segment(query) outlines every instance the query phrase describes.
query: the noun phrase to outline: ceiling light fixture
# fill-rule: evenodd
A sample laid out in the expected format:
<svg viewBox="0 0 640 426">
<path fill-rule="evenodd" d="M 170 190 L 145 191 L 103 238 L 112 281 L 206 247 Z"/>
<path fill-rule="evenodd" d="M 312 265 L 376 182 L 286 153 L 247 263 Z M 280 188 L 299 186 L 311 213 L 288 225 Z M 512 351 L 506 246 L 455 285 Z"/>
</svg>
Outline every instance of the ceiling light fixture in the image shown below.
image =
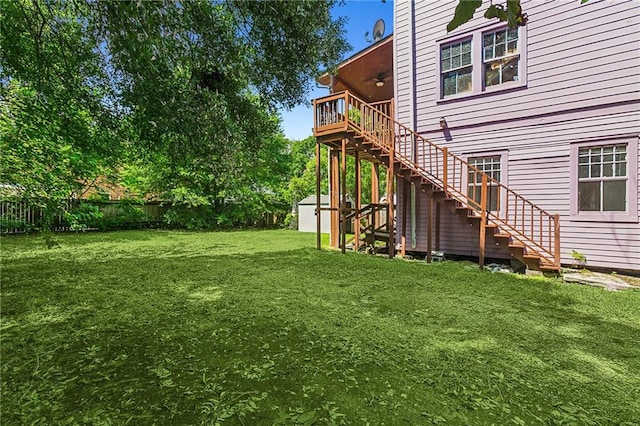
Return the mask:
<svg viewBox="0 0 640 426">
<path fill-rule="evenodd" d="M 383 80 L 379 79 L 375 81 L 375 83 L 377 87 L 383 87 L 385 83 L 384 82 Z"/>
</svg>

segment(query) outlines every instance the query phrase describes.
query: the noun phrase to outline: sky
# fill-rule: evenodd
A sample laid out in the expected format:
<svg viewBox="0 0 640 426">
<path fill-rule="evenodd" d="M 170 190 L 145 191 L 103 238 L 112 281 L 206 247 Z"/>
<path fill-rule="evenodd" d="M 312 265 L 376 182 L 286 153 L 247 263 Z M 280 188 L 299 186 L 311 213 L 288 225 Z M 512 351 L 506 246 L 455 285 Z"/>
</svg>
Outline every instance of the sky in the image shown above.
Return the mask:
<svg viewBox="0 0 640 426">
<path fill-rule="evenodd" d="M 334 17 L 343 16 L 348 18 L 345 28 L 347 40 L 353 49 L 345 54 L 346 58 L 372 44 L 364 38 L 367 31 L 371 37 L 373 26 L 378 19 L 383 19 L 385 23 L 384 37 L 393 32 L 393 0 L 388 0 L 346 0 L 343 6 L 335 6 L 332 12 Z M 281 110 L 282 125 L 285 136 L 291 140 L 300 140 L 312 135 L 313 115 L 311 108 L 311 100 L 328 94 L 328 89 L 318 89 L 313 81 L 313 91 L 307 95 L 308 101 L 306 105 L 300 105 L 291 111 Z"/>
</svg>

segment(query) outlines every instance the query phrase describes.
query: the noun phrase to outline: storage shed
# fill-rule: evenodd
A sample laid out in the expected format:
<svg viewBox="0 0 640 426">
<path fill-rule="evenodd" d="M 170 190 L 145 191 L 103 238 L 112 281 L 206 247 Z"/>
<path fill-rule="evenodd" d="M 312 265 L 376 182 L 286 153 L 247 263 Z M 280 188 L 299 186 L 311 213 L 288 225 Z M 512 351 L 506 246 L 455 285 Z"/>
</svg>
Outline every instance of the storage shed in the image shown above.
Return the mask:
<svg viewBox="0 0 640 426">
<path fill-rule="evenodd" d="M 312 195 L 305 198 L 298 203 L 298 230 L 302 232 L 316 232 L 316 218 L 315 214 L 316 202 L 316 195 Z M 330 211 L 326 210 L 321 212 L 321 233 L 330 233 L 330 228 L 331 224 L 330 217 Z M 329 195 L 321 195 L 320 203 L 322 208 L 330 208 L 330 199 Z M 352 227 L 350 223 L 347 227 L 347 232 L 352 232 Z M 353 205 L 352 201 L 349 199 L 346 206 L 350 207 Z"/>
</svg>

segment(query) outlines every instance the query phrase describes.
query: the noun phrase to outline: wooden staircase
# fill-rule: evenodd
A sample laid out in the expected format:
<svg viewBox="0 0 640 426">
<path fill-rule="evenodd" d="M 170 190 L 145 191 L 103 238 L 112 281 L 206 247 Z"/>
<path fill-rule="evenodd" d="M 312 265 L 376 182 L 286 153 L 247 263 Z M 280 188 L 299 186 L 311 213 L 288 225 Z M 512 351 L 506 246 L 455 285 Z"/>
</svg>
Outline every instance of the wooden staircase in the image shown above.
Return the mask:
<svg viewBox="0 0 640 426">
<path fill-rule="evenodd" d="M 320 143 L 330 144 L 345 139 L 351 148 L 382 163 L 398 177 L 410 182 L 452 212 L 461 216 L 480 233 L 480 262 L 482 267 L 487 235 L 532 269 L 547 271 L 559 271 L 560 262 L 559 216 L 550 214 L 515 192 L 468 163 L 463 159 L 414 132 L 391 117 L 388 108 L 382 108 L 377 104 L 367 104 L 347 91 L 314 100 L 314 134 Z M 494 188 L 498 195 L 497 210 L 488 210 L 489 187 Z M 481 191 L 479 199 L 469 194 L 478 194 L 477 188 Z"/>
<path fill-rule="evenodd" d="M 345 216 L 345 221 L 354 220 L 364 220 L 366 224 L 363 227 L 359 226 L 355 226 L 356 234 L 345 242 L 355 250 L 366 250 L 372 253 L 388 252 L 390 243 L 390 237 L 395 233 L 395 223 L 390 224 L 387 220 L 387 211 L 388 205 L 379 203 L 371 203 L 351 212 Z M 380 247 L 375 243 L 380 242 L 385 243 L 385 247 Z"/>
</svg>

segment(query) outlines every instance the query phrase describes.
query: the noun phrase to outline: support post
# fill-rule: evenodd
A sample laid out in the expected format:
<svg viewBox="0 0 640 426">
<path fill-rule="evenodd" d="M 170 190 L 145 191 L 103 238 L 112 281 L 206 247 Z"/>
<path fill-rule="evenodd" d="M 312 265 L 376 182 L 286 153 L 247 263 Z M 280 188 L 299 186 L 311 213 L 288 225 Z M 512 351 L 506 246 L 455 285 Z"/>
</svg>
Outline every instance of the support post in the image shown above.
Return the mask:
<svg viewBox="0 0 640 426">
<path fill-rule="evenodd" d="M 372 163 L 371 172 L 371 204 L 379 204 L 379 163 Z M 373 220 L 371 224 L 374 231 L 377 227 L 377 220 L 378 212 L 374 208 L 375 214 L 372 215 Z"/>
<path fill-rule="evenodd" d="M 321 156 L 321 146 L 319 141 L 316 141 L 316 150 L 315 154 L 316 166 L 316 214 L 317 236 L 316 240 L 318 250 L 322 249 L 321 248 Z"/>
<path fill-rule="evenodd" d="M 433 199 L 431 196 L 427 198 L 427 253 L 426 257 L 427 263 L 432 263 L 432 243 L 433 235 L 432 237 L 433 229 Z"/>
<path fill-rule="evenodd" d="M 487 186 L 488 180 L 486 174 L 482 174 L 481 201 L 481 205 L 480 234 L 479 239 L 480 243 L 479 252 L 479 264 L 480 270 L 484 268 L 485 249 L 486 231 L 487 209 Z"/>
<path fill-rule="evenodd" d="M 354 248 L 356 252 L 359 250 L 361 229 L 360 212 L 362 201 L 361 178 L 361 161 L 358 149 L 355 152 L 355 191 L 356 201 L 355 199 L 357 213 L 354 218 L 354 232 L 355 236 L 354 241 Z"/>
<path fill-rule="evenodd" d="M 331 222 L 330 239 L 330 244 L 332 248 L 337 248 L 339 244 L 339 191 L 340 193 L 339 184 L 339 151 L 335 149 L 331 149 L 330 154 L 330 208 L 332 209 L 330 213 Z"/>
<path fill-rule="evenodd" d="M 440 235 L 441 213 L 441 207 L 439 203 L 434 204 L 436 208 L 435 213 L 436 213 L 435 228 L 435 248 L 436 252 L 441 250 L 440 245 Z"/>
<path fill-rule="evenodd" d="M 448 148 L 444 146 L 443 151 L 443 189 L 445 196 L 447 195 L 448 191 Z"/>
<path fill-rule="evenodd" d="M 342 139 L 341 160 L 342 171 L 341 176 L 341 186 L 342 198 L 340 214 L 341 218 L 341 250 L 344 255 L 346 248 L 346 232 L 347 200 L 346 195 L 347 197 L 346 183 L 347 179 L 346 164 L 346 139 Z"/>
<path fill-rule="evenodd" d="M 406 233 L 407 223 L 407 203 L 409 195 L 408 194 L 408 185 L 406 181 L 403 181 L 402 184 L 403 190 L 402 213 L 402 222 L 401 227 L 402 225 L 401 236 L 401 256 L 405 258 L 406 252 L 406 237 L 407 231 Z"/>
<path fill-rule="evenodd" d="M 389 254 L 389 258 L 393 258 L 395 255 L 395 237 L 394 220 L 395 216 L 394 209 L 394 185 L 395 177 L 394 173 L 395 151 L 392 143 L 389 153 L 389 163 L 387 171 L 387 184 L 388 212 L 387 223 L 389 239 L 388 248 Z"/>
<path fill-rule="evenodd" d="M 556 267 L 560 268 L 561 263 L 561 259 L 560 252 L 561 254 L 560 239 L 560 216 L 556 213 L 554 216 L 554 261 Z"/>
</svg>

